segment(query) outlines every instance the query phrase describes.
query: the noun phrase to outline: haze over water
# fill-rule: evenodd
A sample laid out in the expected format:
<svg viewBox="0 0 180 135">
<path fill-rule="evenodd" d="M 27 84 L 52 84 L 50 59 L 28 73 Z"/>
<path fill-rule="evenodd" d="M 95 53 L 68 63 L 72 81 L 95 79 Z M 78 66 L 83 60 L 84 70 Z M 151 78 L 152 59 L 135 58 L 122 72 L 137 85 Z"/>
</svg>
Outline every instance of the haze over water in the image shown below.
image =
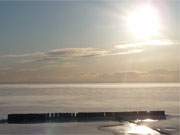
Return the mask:
<svg viewBox="0 0 180 135">
<path fill-rule="evenodd" d="M 180 88 L 179 84 L 52 84 L 48 85 L 48 84 L 42 85 L 44 84 L 21 85 L 15 84 L 17 85 L 0 85 L 0 106 L 1 114 L 13 113 L 42 112 L 62 112 L 95 111 L 121 111 L 156 110 L 164 110 L 168 113 L 179 114 L 180 107 L 179 103 L 180 99 Z"/>
</svg>

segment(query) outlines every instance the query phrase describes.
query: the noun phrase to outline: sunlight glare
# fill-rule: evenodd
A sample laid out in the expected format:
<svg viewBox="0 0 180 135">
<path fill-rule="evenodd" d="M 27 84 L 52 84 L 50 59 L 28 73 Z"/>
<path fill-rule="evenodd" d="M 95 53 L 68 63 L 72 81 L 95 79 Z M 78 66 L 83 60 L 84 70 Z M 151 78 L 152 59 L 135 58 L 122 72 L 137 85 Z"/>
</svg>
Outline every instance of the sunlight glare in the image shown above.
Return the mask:
<svg viewBox="0 0 180 135">
<path fill-rule="evenodd" d="M 158 120 L 151 119 L 147 119 L 141 120 L 137 119 L 136 121 L 135 119 L 135 123 L 144 122 L 157 122 Z"/>
<path fill-rule="evenodd" d="M 127 19 L 127 28 L 130 33 L 134 35 L 135 38 L 146 39 L 152 38 L 152 37 L 160 35 L 160 20 L 157 11 L 153 6 L 148 5 L 144 5 L 140 7 L 139 7 L 130 13 L 128 14 Z"/>
<path fill-rule="evenodd" d="M 131 134 L 144 135 L 161 135 L 159 133 L 155 131 L 150 128 L 143 125 L 137 125 L 132 123 L 128 126 L 130 126 L 128 132 L 127 130 L 127 134 Z"/>
</svg>

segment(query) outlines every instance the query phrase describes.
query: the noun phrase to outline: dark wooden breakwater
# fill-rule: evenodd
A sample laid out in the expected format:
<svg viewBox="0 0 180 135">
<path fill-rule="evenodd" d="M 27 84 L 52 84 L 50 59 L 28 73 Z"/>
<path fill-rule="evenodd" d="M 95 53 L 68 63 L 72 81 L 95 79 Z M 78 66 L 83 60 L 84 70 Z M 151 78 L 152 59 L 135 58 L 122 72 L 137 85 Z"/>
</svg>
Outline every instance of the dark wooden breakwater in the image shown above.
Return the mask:
<svg viewBox="0 0 180 135">
<path fill-rule="evenodd" d="M 165 111 L 135 111 L 133 112 L 86 112 L 68 113 L 40 113 L 22 114 L 8 114 L 8 117 L 7 122 L 10 123 L 35 123 L 54 122 L 79 122 L 98 121 L 120 121 L 127 120 L 127 121 L 139 119 L 141 120 L 146 119 L 158 119 L 156 120 L 166 119 Z"/>
</svg>

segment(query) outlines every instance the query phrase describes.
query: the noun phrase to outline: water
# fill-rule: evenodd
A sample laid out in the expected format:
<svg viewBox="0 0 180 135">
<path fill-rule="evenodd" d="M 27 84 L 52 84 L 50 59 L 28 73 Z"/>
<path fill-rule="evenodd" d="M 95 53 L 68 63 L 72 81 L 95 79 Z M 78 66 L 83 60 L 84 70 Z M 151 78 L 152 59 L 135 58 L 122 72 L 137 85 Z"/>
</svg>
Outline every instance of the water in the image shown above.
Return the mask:
<svg viewBox="0 0 180 135">
<path fill-rule="evenodd" d="M 7 114 L 10 113 L 51 112 L 68 112 L 91 111 L 125 111 L 158 110 L 165 110 L 168 115 L 176 116 L 180 114 L 180 84 L 82 84 L 84 85 L 76 84 L 77 85 L 72 84 L 54 85 L 55 84 L 48 85 L 44 85 L 40 84 L 36 85 L 0 85 L 0 116 L 3 117 Z M 65 135 L 74 134 L 108 134 L 110 132 L 101 131 L 96 128 L 100 125 L 109 124 L 107 123 L 89 123 L 85 124 L 79 123 L 75 123 L 53 124 L 48 123 L 46 124 L 30 124 L 24 125 L 4 124 L 0 124 L 0 134 L 8 134 L 6 135 L 15 134 L 23 135 L 28 134 L 50 134 L 54 135 L 59 134 L 67 134 Z M 179 123 L 176 120 L 175 124 L 176 125 Z"/>
</svg>

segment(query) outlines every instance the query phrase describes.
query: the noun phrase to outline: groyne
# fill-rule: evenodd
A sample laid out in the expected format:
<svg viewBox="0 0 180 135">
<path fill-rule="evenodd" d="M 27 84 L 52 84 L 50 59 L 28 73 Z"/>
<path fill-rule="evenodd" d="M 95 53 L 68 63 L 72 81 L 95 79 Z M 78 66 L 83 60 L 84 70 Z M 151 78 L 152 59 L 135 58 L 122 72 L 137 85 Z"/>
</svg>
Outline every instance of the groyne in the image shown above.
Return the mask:
<svg viewBox="0 0 180 135">
<path fill-rule="evenodd" d="M 38 113 L 20 114 L 8 114 L 8 117 L 7 122 L 10 123 L 36 123 L 55 122 L 78 122 L 97 121 L 122 121 L 127 120 L 127 121 L 139 119 L 141 120 L 146 119 L 155 119 L 159 120 L 166 119 L 165 111 L 135 111 L 133 112 L 71 112 L 63 113 Z"/>
</svg>

